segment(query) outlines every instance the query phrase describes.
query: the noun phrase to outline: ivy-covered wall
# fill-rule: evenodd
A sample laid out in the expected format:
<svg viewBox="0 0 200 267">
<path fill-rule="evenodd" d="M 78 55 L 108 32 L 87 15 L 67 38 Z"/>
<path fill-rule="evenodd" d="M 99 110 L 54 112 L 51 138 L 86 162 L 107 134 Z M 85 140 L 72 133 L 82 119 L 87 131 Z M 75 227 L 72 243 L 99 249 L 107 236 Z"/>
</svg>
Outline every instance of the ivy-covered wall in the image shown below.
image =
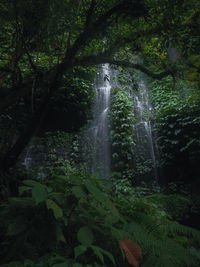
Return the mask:
<svg viewBox="0 0 200 267">
<path fill-rule="evenodd" d="M 115 88 L 112 92 L 111 97 L 111 114 L 110 112 L 111 125 L 112 131 L 111 129 L 112 152 L 112 169 L 114 178 L 127 178 L 132 179 L 134 171 L 133 170 L 133 160 L 134 144 L 132 136 L 133 136 L 133 105 L 132 98 L 125 92 L 119 88 Z"/>
</svg>

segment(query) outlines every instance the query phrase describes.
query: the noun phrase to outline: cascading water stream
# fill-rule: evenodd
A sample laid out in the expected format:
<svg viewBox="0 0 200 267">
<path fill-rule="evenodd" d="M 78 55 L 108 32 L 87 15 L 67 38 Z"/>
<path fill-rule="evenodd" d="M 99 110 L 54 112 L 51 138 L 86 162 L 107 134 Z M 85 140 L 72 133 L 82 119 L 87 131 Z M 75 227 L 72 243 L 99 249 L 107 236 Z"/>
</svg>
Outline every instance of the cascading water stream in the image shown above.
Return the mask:
<svg viewBox="0 0 200 267">
<path fill-rule="evenodd" d="M 120 88 L 123 90 L 123 87 L 118 80 L 120 73 L 119 69 L 110 68 L 108 64 L 104 64 L 99 68 L 95 85 L 96 97 L 94 105 L 94 119 L 91 128 L 91 124 L 85 135 L 86 154 L 85 159 L 90 167 L 95 176 L 106 179 L 110 179 L 111 165 L 111 146 L 110 137 L 109 120 L 110 100 L 111 88 Z M 134 159 L 140 157 L 141 161 L 140 162 L 143 169 L 144 161 L 149 161 L 149 165 L 151 169 L 151 176 L 149 176 L 152 181 L 153 175 L 156 182 L 158 177 L 156 164 L 157 154 L 155 143 L 153 138 L 151 121 L 149 117 L 152 113 L 152 108 L 149 101 L 148 90 L 143 79 L 140 79 L 138 92 L 133 93 L 132 87 L 133 88 L 132 84 L 124 90 L 128 94 L 132 95 L 133 99 L 134 114 L 137 119 L 133 126 L 133 132 L 135 133 L 136 137 L 134 141 L 136 141 L 136 148 L 133 157 Z M 28 147 L 24 155 L 23 164 L 26 169 L 38 165 L 38 153 L 42 158 L 44 157 L 43 148 L 39 148 L 35 144 Z M 36 151 L 39 149 L 39 153 L 37 152 L 37 157 L 34 151 L 36 147 Z M 137 167 L 133 166 L 133 173 Z M 134 136 L 132 136 L 133 140 Z"/>
<path fill-rule="evenodd" d="M 25 157 L 24 158 L 23 165 L 24 165 L 26 170 L 28 170 L 30 167 L 32 163 L 33 158 L 32 160 L 31 149 L 33 148 L 30 146 L 28 146 L 26 150 Z"/>
<path fill-rule="evenodd" d="M 149 101 L 148 89 L 147 88 L 143 79 L 141 79 L 139 83 L 139 87 L 138 94 L 134 95 L 133 94 L 133 98 L 135 103 L 135 110 L 137 114 L 138 121 L 137 122 L 134 126 L 136 132 L 138 153 L 140 154 L 141 153 L 144 160 L 146 157 L 146 160 L 151 159 L 152 163 L 152 168 L 155 182 L 156 181 L 158 180 L 158 176 L 156 160 L 156 153 L 157 155 L 156 147 L 154 144 L 153 136 L 152 131 L 152 127 L 150 117 L 152 114 L 152 107 Z"/>
<path fill-rule="evenodd" d="M 109 179 L 111 168 L 111 147 L 108 115 L 110 108 L 110 100 L 111 88 L 120 87 L 123 91 L 123 87 L 118 80 L 119 71 L 114 69 L 110 69 L 109 64 L 104 64 L 99 69 L 95 86 L 96 96 L 94 107 L 94 121 L 91 129 L 92 131 L 93 144 L 92 163 L 92 172 L 97 177 Z M 135 115 L 135 122 L 133 126 L 133 132 L 136 134 L 135 139 L 136 145 L 134 158 L 138 158 L 143 169 L 147 168 L 146 172 L 148 175 L 148 180 L 157 182 L 158 178 L 157 166 L 156 162 L 158 153 L 157 153 L 154 139 L 152 131 L 151 117 L 152 113 L 152 107 L 149 100 L 148 89 L 146 86 L 144 79 L 140 78 L 138 86 L 139 87 L 138 92 L 132 92 L 132 84 L 128 89 L 124 90 L 133 97 L 133 111 Z M 145 175 L 141 175 L 141 179 L 143 179 Z"/>
<path fill-rule="evenodd" d="M 96 174 L 101 177 L 108 179 L 110 174 L 110 165 L 111 159 L 110 146 L 109 135 L 108 118 L 108 114 L 110 106 L 110 94 L 111 90 L 110 77 L 109 65 L 104 63 L 98 73 L 98 77 L 95 85 L 96 97 L 94 115 L 95 119 L 93 129 L 94 148 L 92 164 L 92 172 Z"/>
</svg>

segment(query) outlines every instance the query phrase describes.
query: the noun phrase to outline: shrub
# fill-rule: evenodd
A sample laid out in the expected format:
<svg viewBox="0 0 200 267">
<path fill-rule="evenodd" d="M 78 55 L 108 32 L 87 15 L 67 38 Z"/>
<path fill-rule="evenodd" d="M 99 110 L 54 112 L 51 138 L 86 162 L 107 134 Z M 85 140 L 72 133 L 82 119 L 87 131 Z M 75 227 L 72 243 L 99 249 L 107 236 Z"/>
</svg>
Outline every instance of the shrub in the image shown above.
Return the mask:
<svg viewBox="0 0 200 267">
<path fill-rule="evenodd" d="M 143 258 L 142 266 L 182 266 L 198 267 L 200 262 L 200 257 L 196 248 L 200 241 L 200 233 L 193 229 L 181 225 L 171 220 L 170 216 L 157 204 L 154 197 L 138 197 L 127 183 L 128 194 L 120 189 L 108 189 L 83 169 L 77 170 L 69 167 L 67 172 L 60 174 L 52 172 L 43 183 L 33 180 L 24 180 L 19 189 L 19 197 L 10 198 L 1 205 L 1 213 L 4 219 L 0 222 L 1 237 L 3 241 L 1 245 L 1 260 L 4 266 L 17 266 L 21 267 L 36 266 L 58 267 L 65 266 L 73 267 L 78 266 L 128 266 L 128 262 L 124 262 L 120 249 L 119 241 L 126 239 L 132 240 L 137 243 L 142 250 Z"/>
</svg>

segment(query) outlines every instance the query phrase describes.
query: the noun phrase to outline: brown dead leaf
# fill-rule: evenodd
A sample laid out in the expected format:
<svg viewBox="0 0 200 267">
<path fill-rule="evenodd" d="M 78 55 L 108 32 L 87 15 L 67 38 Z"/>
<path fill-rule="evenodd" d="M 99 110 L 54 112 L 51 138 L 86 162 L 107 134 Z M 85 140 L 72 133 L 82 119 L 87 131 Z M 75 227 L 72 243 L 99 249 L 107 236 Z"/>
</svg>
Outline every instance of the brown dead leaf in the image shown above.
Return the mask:
<svg viewBox="0 0 200 267">
<path fill-rule="evenodd" d="M 136 243 L 132 241 L 127 239 L 124 239 L 120 241 L 120 244 L 124 252 L 129 263 L 130 264 L 135 267 L 139 267 L 139 266 L 142 261 L 142 252 L 140 246 Z"/>
</svg>

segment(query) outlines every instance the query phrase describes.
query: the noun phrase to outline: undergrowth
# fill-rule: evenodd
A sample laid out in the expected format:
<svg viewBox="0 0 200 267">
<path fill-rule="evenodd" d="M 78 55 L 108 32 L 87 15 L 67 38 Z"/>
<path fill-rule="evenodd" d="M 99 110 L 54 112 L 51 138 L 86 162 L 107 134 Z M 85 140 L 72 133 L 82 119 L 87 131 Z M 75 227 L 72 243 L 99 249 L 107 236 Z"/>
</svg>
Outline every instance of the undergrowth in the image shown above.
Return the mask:
<svg viewBox="0 0 200 267">
<path fill-rule="evenodd" d="M 132 240 L 141 247 L 143 256 L 142 267 L 158 266 L 195 267 L 200 266 L 200 255 L 197 249 L 200 242 L 200 231 L 184 226 L 173 220 L 166 210 L 158 203 L 163 196 L 162 193 L 154 193 L 150 195 L 140 194 L 127 183 L 125 190 L 115 185 L 111 187 L 93 177 L 83 168 L 78 169 L 66 166 L 64 162 L 62 168 L 55 166 L 54 171 L 47 173 L 45 179 L 25 179 L 19 187 L 19 195 L 5 200 L 1 205 L 2 219 L 0 223 L 1 242 L 0 257 L 2 266 L 9 267 L 15 266 L 24 267 L 32 266 L 61 267 L 67 266 L 71 267 L 116 266 L 130 266 L 126 260 L 120 248 L 119 241 L 124 238 Z"/>
</svg>

